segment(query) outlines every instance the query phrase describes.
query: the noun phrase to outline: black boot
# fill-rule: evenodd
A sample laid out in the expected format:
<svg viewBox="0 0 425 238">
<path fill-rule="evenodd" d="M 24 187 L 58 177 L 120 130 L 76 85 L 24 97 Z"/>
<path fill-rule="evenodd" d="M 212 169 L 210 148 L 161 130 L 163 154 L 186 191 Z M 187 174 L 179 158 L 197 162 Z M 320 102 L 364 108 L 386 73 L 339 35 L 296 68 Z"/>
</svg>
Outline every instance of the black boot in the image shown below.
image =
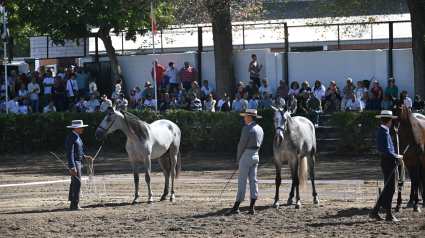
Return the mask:
<svg viewBox="0 0 425 238">
<path fill-rule="evenodd" d="M 377 221 L 381 221 L 384 219 L 380 216 L 379 211 L 380 207 L 381 209 L 381 204 L 376 204 L 372 211 L 369 213 L 369 217 L 373 219 L 376 219 Z"/>
<path fill-rule="evenodd" d="M 71 202 L 71 206 L 70 210 L 73 211 L 83 211 L 84 209 L 79 206 L 78 202 L 73 202 L 72 204 Z"/>
<path fill-rule="evenodd" d="M 231 209 L 225 213 L 223 213 L 227 216 L 235 214 L 239 214 L 239 207 L 241 202 L 236 201 L 232 209 Z"/>
<path fill-rule="evenodd" d="M 400 220 L 399 220 L 392 214 L 392 210 L 390 209 L 386 209 L 386 215 L 387 213 L 385 220 L 387 221 L 400 222 Z"/>
<path fill-rule="evenodd" d="M 255 206 L 256 199 L 251 199 L 250 205 L 249 209 L 248 214 L 253 215 L 255 214 L 254 206 Z"/>
</svg>

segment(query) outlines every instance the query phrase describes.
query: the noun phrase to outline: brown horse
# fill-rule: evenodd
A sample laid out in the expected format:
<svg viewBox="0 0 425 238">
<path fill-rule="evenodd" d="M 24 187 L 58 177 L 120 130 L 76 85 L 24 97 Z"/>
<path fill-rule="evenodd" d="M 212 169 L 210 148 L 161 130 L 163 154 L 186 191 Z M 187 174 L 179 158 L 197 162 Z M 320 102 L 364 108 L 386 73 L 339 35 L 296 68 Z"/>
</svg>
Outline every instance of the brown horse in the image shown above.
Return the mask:
<svg viewBox="0 0 425 238">
<path fill-rule="evenodd" d="M 406 150 L 407 146 L 409 146 L 404 155 L 404 162 L 409 172 L 411 183 L 411 188 L 410 199 L 407 207 L 413 207 L 413 211 L 417 212 L 421 211 L 419 204 L 419 191 L 422 191 L 422 198 L 423 202 L 422 207 L 425 207 L 425 193 L 423 192 L 425 188 L 425 117 L 420 114 L 412 114 L 405 103 L 402 93 L 398 99 L 393 98 L 391 99 L 392 103 L 391 109 L 394 115 L 399 117 L 393 120 L 393 127 L 399 123 L 398 131 L 399 137 L 399 150 L 401 153 Z M 401 191 L 399 190 L 398 194 L 397 205 L 395 211 L 400 213 L 402 210 L 401 203 L 402 205 Z M 392 137 L 394 144 L 396 150 L 397 142 L 394 133 Z"/>
</svg>

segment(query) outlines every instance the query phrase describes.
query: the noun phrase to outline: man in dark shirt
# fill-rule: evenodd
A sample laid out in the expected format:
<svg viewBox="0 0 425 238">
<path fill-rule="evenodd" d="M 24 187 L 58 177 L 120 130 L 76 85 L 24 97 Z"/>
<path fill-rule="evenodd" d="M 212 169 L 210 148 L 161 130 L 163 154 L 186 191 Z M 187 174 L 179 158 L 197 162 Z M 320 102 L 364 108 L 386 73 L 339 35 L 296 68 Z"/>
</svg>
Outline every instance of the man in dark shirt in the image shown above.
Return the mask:
<svg viewBox="0 0 425 238">
<path fill-rule="evenodd" d="M 315 92 L 313 92 L 309 95 L 311 95 L 311 99 L 308 99 L 307 104 L 309 114 L 310 113 L 321 113 L 322 111 L 321 100 L 317 98 Z M 316 128 L 318 127 L 319 119 L 319 115 L 315 115 L 315 124 L 314 124 Z"/>
<path fill-rule="evenodd" d="M 425 105 L 424 101 L 422 101 L 420 96 L 418 95 L 416 95 L 414 99 L 414 101 L 412 106 L 412 110 L 415 111 L 424 111 Z"/>
<path fill-rule="evenodd" d="M 381 100 L 376 96 L 378 96 L 376 92 L 372 92 L 370 95 L 368 103 L 368 110 L 372 110 L 379 111 L 381 108 Z"/>
<path fill-rule="evenodd" d="M 52 100 L 54 103 L 55 107 L 56 107 L 58 112 L 60 112 L 64 110 L 65 96 L 65 92 L 64 87 L 60 85 L 61 79 L 61 77 L 60 76 L 56 76 L 54 80 L 54 86 L 52 86 L 51 90 L 52 96 Z"/>
<path fill-rule="evenodd" d="M 224 102 L 222 106 L 221 107 L 221 111 L 224 112 L 230 111 L 229 100 L 229 96 L 225 96 L 227 97 L 224 97 Z"/>
<path fill-rule="evenodd" d="M 250 84 L 246 86 L 245 89 L 248 93 L 248 98 L 252 98 L 253 94 L 259 91 L 258 90 L 258 89 L 256 85 L 255 85 L 253 80 L 250 80 L 249 83 Z"/>
<path fill-rule="evenodd" d="M 301 97 L 299 97 L 298 102 L 298 106 L 297 113 L 308 113 L 307 109 L 308 109 L 307 105 L 308 97 L 309 93 L 307 91 L 303 91 Z"/>
</svg>

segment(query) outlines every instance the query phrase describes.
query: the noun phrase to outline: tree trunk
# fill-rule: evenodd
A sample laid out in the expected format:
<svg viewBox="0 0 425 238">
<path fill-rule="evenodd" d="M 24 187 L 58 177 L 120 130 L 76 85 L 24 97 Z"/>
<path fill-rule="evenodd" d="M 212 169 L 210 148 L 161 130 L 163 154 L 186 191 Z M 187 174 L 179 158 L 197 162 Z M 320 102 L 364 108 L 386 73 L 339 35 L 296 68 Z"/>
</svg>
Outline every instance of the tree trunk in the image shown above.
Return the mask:
<svg viewBox="0 0 425 238">
<path fill-rule="evenodd" d="M 232 100 L 234 97 L 235 86 L 234 67 L 234 54 L 232 40 L 232 29 L 230 11 L 230 0 L 210 0 L 207 4 L 209 14 L 211 18 L 213 35 L 215 66 L 216 91 L 217 99 L 220 99 L 222 94 L 226 92 Z"/>
<path fill-rule="evenodd" d="M 115 51 L 115 49 L 112 43 L 111 38 L 109 34 L 110 30 L 110 28 L 106 27 L 100 27 L 99 31 L 98 32 L 98 36 L 103 42 L 108 56 L 111 62 L 112 68 L 114 73 L 114 77 L 112 77 L 112 82 L 111 82 L 113 89 L 113 93 L 115 90 L 115 85 L 117 80 L 120 79 L 122 80 L 122 88 L 121 92 L 123 92 L 125 97 L 125 98 L 129 99 L 128 91 L 127 91 L 125 78 L 122 74 L 118 60 Z"/>
<path fill-rule="evenodd" d="M 424 15 L 425 7 L 425 0 L 407 0 L 410 12 L 411 17 L 412 35 L 412 51 L 413 55 L 414 75 L 414 79 L 415 95 L 425 96 L 425 13 Z"/>
</svg>

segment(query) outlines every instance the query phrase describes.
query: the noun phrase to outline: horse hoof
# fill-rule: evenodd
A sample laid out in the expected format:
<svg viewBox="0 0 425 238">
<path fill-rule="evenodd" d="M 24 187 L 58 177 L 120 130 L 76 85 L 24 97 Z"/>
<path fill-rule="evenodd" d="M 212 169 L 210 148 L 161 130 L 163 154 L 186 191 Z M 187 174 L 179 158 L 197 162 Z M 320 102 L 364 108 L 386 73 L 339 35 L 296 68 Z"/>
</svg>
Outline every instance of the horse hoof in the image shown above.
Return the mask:
<svg viewBox="0 0 425 238">
<path fill-rule="evenodd" d="M 170 197 L 170 202 L 175 202 L 175 197 L 173 196 Z"/>
<path fill-rule="evenodd" d="M 293 201 L 292 199 L 288 199 L 287 201 L 287 205 L 292 205 Z"/>
<path fill-rule="evenodd" d="M 401 213 L 402 211 L 402 207 L 396 207 L 395 210 L 396 213 Z"/>
<path fill-rule="evenodd" d="M 133 199 L 132 205 L 138 204 L 139 202 L 136 198 L 134 201 Z"/>
<path fill-rule="evenodd" d="M 319 204 L 319 202 L 320 204 L 319 199 L 314 199 L 313 203 L 314 201 L 314 204 Z"/>
<path fill-rule="evenodd" d="M 301 204 L 296 204 L 295 207 L 295 209 L 299 209 L 297 210 L 301 209 L 302 205 L 301 207 Z"/>
<path fill-rule="evenodd" d="M 414 206 L 413 211 L 414 212 L 421 212 L 420 206 L 419 205 L 415 205 L 417 206 Z"/>
<path fill-rule="evenodd" d="M 407 208 L 413 208 L 414 206 L 414 204 L 412 203 L 407 203 L 406 209 Z"/>
<path fill-rule="evenodd" d="M 160 200 L 161 202 L 166 200 L 166 196 L 162 196 Z"/>
<path fill-rule="evenodd" d="M 276 209 L 279 209 L 279 203 L 275 202 L 277 203 L 274 203 L 272 207 Z"/>
<path fill-rule="evenodd" d="M 148 205 L 153 204 L 153 201 L 148 201 L 147 203 Z"/>
</svg>

